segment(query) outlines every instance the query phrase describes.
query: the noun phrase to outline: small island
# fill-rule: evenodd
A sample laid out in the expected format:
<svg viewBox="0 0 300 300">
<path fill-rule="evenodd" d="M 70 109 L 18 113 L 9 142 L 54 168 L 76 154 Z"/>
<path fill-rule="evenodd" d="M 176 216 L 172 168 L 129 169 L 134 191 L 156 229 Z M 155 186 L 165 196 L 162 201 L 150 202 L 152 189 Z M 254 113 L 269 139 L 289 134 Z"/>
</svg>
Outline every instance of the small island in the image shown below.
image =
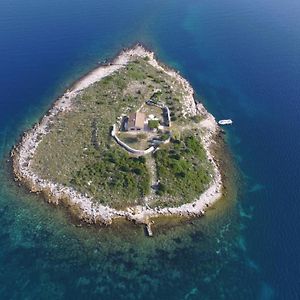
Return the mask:
<svg viewBox="0 0 300 300">
<path fill-rule="evenodd" d="M 213 116 L 207 112 L 203 105 L 194 99 L 194 92 L 190 84 L 177 72 L 158 62 L 153 53 L 139 44 L 131 48 L 123 50 L 112 62 L 99 66 L 78 81 L 58 99 L 44 117 L 31 129 L 23 134 L 19 144 L 12 149 L 13 168 L 16 179 L 25 185 L 31 192 L 42 193 L 49 202 L 56 204 L 63 203 L 84 222 L 110 224 L 116 218 L 125 218 L 135 222 L 149 225 L 151 218 L 164 215 L 199 216 L 222 196 L 222 178 L 216 159 L 212 153 L 211 148 L 216 141 L 219 128 Z"/>
</svg>

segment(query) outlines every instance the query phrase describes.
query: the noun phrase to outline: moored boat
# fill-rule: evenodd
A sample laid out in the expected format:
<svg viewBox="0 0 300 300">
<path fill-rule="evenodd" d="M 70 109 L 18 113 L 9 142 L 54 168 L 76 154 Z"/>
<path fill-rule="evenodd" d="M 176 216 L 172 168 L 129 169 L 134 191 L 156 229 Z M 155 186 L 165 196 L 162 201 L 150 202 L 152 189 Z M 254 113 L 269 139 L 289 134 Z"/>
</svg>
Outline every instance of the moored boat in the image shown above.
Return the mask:
<svg viewBox="0 0 300 300">
<path fill-rule="evenodd" d="M 225 120 L 221 120 L 217 123 L 220 125 L 230 125 L 234 122 L 230 119 L 223 119 Z"/>
</svg>

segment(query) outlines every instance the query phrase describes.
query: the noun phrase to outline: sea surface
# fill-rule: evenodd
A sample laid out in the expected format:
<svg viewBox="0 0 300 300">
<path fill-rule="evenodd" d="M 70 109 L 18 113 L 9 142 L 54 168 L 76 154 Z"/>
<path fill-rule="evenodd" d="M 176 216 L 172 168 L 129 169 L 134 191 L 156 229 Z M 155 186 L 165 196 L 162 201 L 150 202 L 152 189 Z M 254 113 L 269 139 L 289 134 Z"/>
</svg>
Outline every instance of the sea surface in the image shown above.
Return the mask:
<svg viewBox="0 0 300 300">
<path fill-rule="evenodd" d="M 0 299 L 271 299 L 300 299 L 300 56 L 300 0 L 129 0 L 27 0 L 2 0 L 0 4 L 0 286 Z M 187 222 L 180 220 L 162 220 L 160 226 L 154 226 L 154 238 L 146 238 L 142 227 L 121 222 L 108 228 L 80 226 L 63 210 L 49 205 L 39 198 L 28 193 L 13 182 L 8 160 L 11 147 L 18 141 L 21 133 L 32 126 L 47 110 L 53 101 L 75 80 L 105 58 L 112 58 L 124 47 L 132 46 L 137 40 L 154 50 L 161 61 L 177 69 L 192 83 L 198 97 L 217 118 L 233 118 L 234 124 L 226 129 L 226 141 L 238 174 L 238 191 L 211 209 L 205 217 Z"/>
</svg>

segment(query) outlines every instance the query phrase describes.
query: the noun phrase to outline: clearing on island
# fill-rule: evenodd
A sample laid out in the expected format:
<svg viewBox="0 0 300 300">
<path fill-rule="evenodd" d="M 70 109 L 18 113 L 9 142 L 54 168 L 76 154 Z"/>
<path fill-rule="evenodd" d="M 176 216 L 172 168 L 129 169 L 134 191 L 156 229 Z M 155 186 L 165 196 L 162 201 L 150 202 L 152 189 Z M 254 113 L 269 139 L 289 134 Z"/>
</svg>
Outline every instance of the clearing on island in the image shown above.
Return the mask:
<svg viewBox="0 0 300 300">
<path fill-rule="evenodd" d="M 221 176 L 214 158 L 209 149 L 218 127 L 212 115 L 207 112 L 202 104 L 194 102 L 192 87 L 177 72 L 159 64 L 155 59 L 153 53 L 138 45 L 121 53 L 112 63 L 97 68 L 78 82 L 58 100 L 41 122 L 24 135 L 19 145 L 13 150 L 15 175 L 33 191 L 43 191 L 50 201 L 57 203 L 68 198 L 68 203 L 79 208 L 79 216 L 90 222 L 102 222 L 109 223 L 114 217 L 122 217 L 143 222 L 149 217 L 168 214 L 201 215 L 205 209 L 221 196 Z"/>
</svg>

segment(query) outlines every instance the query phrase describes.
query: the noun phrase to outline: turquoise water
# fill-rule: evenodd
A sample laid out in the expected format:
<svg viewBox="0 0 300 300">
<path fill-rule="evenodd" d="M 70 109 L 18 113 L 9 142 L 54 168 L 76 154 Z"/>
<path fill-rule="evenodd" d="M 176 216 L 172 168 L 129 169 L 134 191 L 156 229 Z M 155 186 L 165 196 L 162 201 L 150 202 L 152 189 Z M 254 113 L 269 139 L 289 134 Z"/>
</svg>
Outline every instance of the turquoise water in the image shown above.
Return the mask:
<svg viewBox="0 0 300 300">
<path fill-rule="evenodd" d="M 298 299 L 300 295 L 300 267 L 299 210 L 300 120 L 299 116 L 300 78 L 300 2 L 291 0 L 217 1 L 174 0 L 158 1 L 135 0 L 131 1 L 35 0 L 26 1 L 14 0 L 0 3 L 0 152 L 2 158 L 0 196 L 0 299 Z M 8 164 L 9 151 L 25 128 L 29 128 L 49 107 L 52 101 L 70 84 L 101 60 L 115 55 L 122 47 L 131 45 L 138 40 L 157 52 L 159 59 L 176 68 L 193 84 L 198 95 L 217 118 L 232 118 L 235 124 L 226 130 L 226 139 L 240 171 L 240 190 L 237 196 L 220 203 L 203 218 L 182 224 L 156 226 L 154 239 L 145 239 L 143 228 L 121 224 L 108 228 L 81 227 L 62 210 L 48 205 L 33 195 L 29 195 L 12 181 Z"/>
</svg>

